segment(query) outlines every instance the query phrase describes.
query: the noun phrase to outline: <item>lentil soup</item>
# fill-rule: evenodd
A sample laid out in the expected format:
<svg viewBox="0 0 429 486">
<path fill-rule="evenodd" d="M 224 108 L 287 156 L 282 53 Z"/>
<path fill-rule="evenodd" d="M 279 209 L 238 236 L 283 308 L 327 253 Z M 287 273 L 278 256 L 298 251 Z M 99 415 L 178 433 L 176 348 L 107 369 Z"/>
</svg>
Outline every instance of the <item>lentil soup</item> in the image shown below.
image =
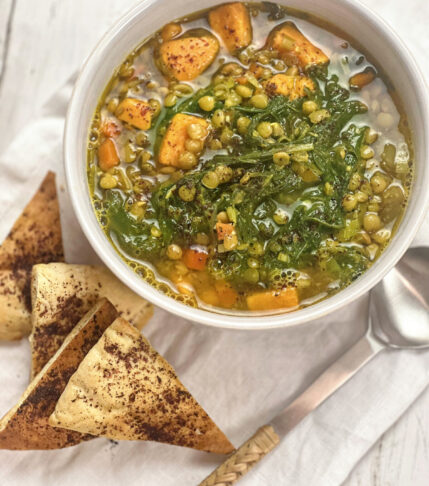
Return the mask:
<svg viewBox="0 0 429 486">
<path fill-rule="evenodd" d="M 184 303 L 223 312 L 230 309 L 255 312 L 291 311 L 315 303 L 343 289 L 367 270 L 389 242 L 400 221 L 409 195 L 413 171 L 411 143 L 405 118 L 383 72 L 351 40 L 313 19 L 273 3 L 227 3 L 170 23 L 136 48 L 113 74 L 94 114 L 88 145 L 88 181 L 97 217 L 108 238 L 125 261 L 144 279 L 163 292 Z"/>
</svg>

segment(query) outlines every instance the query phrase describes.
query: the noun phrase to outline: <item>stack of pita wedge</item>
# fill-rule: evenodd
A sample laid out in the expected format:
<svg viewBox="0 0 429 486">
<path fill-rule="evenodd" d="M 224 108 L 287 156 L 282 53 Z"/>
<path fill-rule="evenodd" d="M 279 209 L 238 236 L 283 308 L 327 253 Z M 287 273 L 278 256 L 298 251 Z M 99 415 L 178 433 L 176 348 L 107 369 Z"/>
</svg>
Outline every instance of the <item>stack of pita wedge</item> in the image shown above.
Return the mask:
<svg viewBox="0 0 429 486">
<path fill-rule="evenodd" d="M 29 334 L 31 330 L 31 312 L 30 283 L 32 266 L 37 263 L 60 262 L 64 260 L 59 208 L 55 184 L 55 174 L 49 172 L 35 195 L 27 205 L 0 248 L 0 340 L 14 340 L 19 339 Z"/>
<path fill-rule="evenodd" d="M 103 267 L 87 265 L 74 265 L 62 263 L 38 264 L 33 267 L 31 283 L 32 317 L 32 328 L 30 339 L 32 354 L 32 365 L 31 376 L 34 377 L 59 348 L 66 337 L 84 314 L 102 297 L 108 298 L 115 306 L 121 316 L 127 319 L 141 330 L 151 316 L 153 311 L 152 306 L 127 288 L 109 271 Z"/>
<path fill-rule="evenodd" d="M 54 427 L 64 427 L 78 432 L 122 440 L 149 440 L 184 446 L 206 451 L 221 453 L 229 453 L 234 449 L 228 440 L 179 380 L 174 369 L 168 363 L 135 328 L 122 318 L 118 318 L 109 326 L 95 346 L 91 349 L 69 381 L 58 402 L 49 422 Z"/>
<path fill-rule="evenodd" d="M 231 443 L 179 380 L 175 371 L 139 332 L 152 314 L 152 305 L 130 291 L 105 268 L 86 265 L 69 265 L 63 262 L 61 232 L 54 174 L 50 173 L 15 225 L 0 249 L 0 340 L 17 339 L 30 334 L 32 361 L 32 380 L 19 401 L 0 421 L 0 449 L 26 450 L 31 449 L 54 449 L 68 447 L 98 436 L 122 440 L 150 440 L 219 453 L 230 453 L 233 449 Z"/>
</svg>

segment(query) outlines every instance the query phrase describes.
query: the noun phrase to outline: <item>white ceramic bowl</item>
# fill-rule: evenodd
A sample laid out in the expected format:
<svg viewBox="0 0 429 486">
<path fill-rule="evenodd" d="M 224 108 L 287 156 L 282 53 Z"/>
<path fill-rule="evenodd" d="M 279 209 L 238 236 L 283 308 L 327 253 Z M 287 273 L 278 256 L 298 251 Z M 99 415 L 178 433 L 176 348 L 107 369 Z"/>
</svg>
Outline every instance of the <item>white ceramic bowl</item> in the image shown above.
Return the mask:
<svg viewBox="0 0 429 486">
<path fill-rule="evenodd" d="M 85 64 L 76 84 L 69 108 L 65 132 L 65 165 L 69 189 L 76 214 L 84 232 L 94 249 L 111 271 L 133 290 L 156 305 L 180 316 L 208 325 L 240 329 L 261 329 L 291 326 L 320 317 L 348 304 L 370 290 L 397 262 L 410 244 L 428 207 L 429 195 L 429 108 L 427 91 L 424 80 L 409 51 L 391 28 L 372 12 L 355 0 L 276 0 L 282 4 L 307 12 L 338 26 L 362 44 L 389 75 L 395 86 L 405 107 L 413 134 L 415 155 L 415 181 L 408 207 L 401 225 L 389 246 L 372 267 L 360 278 L 338 294 L 307 308 L 293 312 L 267 316 L 255 316 L 235 314 L 222 314 L 188 307 L 159 292 L 136 275 L 118 255 L 105 236 L 96 219 L 90 200 L 86 176 L 86 154 L 89 125 L 98 100 L 114 70 L 137 45 L 167 22 L 193 12 L 221 3 L 215 0 L 144 0 L 121 19 L 102 39 Z"/>
</svg>

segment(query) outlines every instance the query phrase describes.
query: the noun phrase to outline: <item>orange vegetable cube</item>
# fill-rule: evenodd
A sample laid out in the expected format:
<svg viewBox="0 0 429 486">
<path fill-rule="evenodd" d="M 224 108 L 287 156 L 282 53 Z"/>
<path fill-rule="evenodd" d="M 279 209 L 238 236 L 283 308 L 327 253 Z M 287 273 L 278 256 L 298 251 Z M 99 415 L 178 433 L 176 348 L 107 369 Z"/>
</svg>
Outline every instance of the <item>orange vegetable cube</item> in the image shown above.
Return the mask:
<svg viewBox="0 0 429 486">
<path fill-rule="evenodd" d="M 218 296 L 219 296 L 220 306 L 225 308 L 229 308 L 233 307 L 236 303 L 238 299 L 238 294 L 234 288 L 224 280 L 220 280 L 215 282 L 215 286 Z"/>
<path fill-rule="evenodd" d="M 204 270 L 208 257 L 208 253 L 199 250 L 188 248 L 190 249 L 185 250 L 183 257 L 183 261 L 188 268 L 194 270 Z"/>
<path fill-rule="evenodd" d="M 306 96 L 306 89 L 314 90 L 314 84 L 312 80 L 305 76 L 291 76 L 283 74 L 276 74 L 265 82 L 264 86 L 269 95 L 281 95 L 286 96 L 291 100 Z"/>
<path fill-rule="evenodd" d="M 139 129 L 144 130 L 150 129 L 151 125 L 152 114 L 153 112 L 151 106 L 145 101 L 133 98 L 125 98 L 119 105 L 116 111 L 116 114 L 119 119 Z"/>
<path fill-rule="evenodd" d="M 98 149 L 98 162 L 100 167 L 104 172 L 115 166 L 119 165 L 119 157 L 115 142 L 110 138 L 109 138 L 102 142 Z"/>
<path fill-rule="evenodd" d="M 159 162 L 164 165 L 169 165 L 177 167 L 180 167 L 179 160 L 181 155 L 186 151 L 185 146 L 185 141 L 189 138 L 188 131 L 189 124 L 199 124 L 205 128 L 208 136 L 208 130 L 209 124 L 205 119 L 190 115 L 179 113 L 173 117 L 163 138 L 159 152 Z"/>
<path fill-rule="evenodd" d="M 267 41 L 267 47 L 278 51 L 281 57 L 289 64 L 295 64 L 300 65 L 303 69 L 312 65 L 323 64 L 327 64 L 329 59 L 322 50 L 310 42 L 298 29 L 293 22 L 287 21 L 274 29 L 269 35 Z"/>
<path fill-rule="evenodd" d="M 233 53 L 240 49 L 248 46 L 252 40 L 252 28 L 249 14 L 247 8 L 242 3 L 236 2 L 223 5 L 209 12 L 209 22 L 212 29 L 219 35 L 229 52 Z"/>
<path fill-rule="evenodd" d="M 235 229 L 233 224 L 231 223 L 225 223 L 217 222 L 216 225 L 217 237 L 219 241 L 223 241 L 226 235 L 231 235 L 234 231 Z"/>
<path fill-rule="evenodd" d="M 219 50 L 219 41 L 207 31 L 207 34 L 200 36 L 191 36 L 188 32 L 186 36 L 170 40 L 162 44 L 159 49 L 159 56 L 160 68 L 166 76 L 174 78 L 180 81 L 188 81 L 196 78 L 209 67 L 214 60 Z"/>
<path fill-rule="evenodd" d="M 294 287 L 288 287 L 280 290 L 274 290 L 259 292 L 252 294 L 247 297 L 247 305 L 250 310 L 269 310 L 295 307 L 299 305 L 299 299 L 297 289 Z"/>
</svg>

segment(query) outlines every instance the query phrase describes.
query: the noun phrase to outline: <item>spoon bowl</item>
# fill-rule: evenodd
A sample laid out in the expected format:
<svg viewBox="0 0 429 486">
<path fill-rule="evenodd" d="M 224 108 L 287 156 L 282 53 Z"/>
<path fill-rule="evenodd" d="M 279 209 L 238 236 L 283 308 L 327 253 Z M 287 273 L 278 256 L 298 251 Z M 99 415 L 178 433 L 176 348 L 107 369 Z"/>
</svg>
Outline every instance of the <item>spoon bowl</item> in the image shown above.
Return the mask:
<svg viewBox="0 0 429 486">
<path fill-rule="evenodd" d="M 370 292 L 370 333 L 377 339 L 387 346 L 394 348 L 424 348 L 429 346 L 429 248 L 423 247 L 409 249 L 394 269 Z"/>
</svg>

